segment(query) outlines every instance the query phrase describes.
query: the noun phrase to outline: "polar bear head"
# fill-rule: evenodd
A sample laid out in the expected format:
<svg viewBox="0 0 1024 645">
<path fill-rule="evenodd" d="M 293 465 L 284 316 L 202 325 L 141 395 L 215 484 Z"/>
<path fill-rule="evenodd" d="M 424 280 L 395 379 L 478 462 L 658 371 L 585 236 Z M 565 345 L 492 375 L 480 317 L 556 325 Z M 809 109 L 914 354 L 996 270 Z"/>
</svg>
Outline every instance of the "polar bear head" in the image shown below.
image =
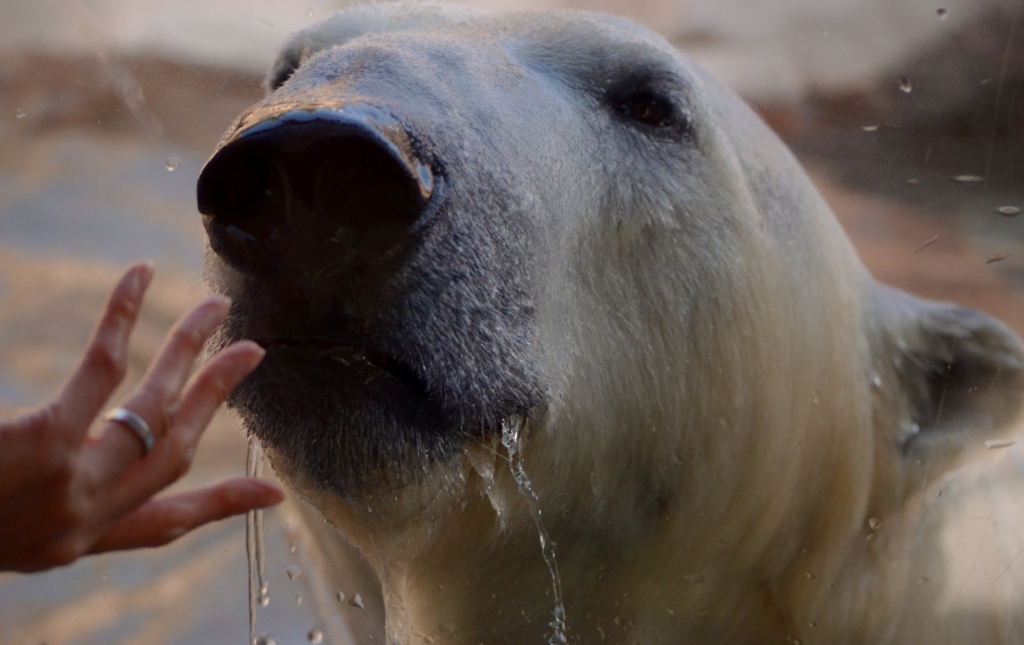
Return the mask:
<svg viewBox="0 0 1024 645">
<path fill-rule="evenodd" d="M 299 34 L 284 48 L 268 80 L 268 96 L 237 119 L 199 179 L 199 204 L 209 236 L 208 281 L 235 301 L 219 342 L 252 337 L 268 349 L 265 361 L 232 397 L 249 430 L 270 448 L 276 468 L 362 548 L 383 573 L 400 569 L 413 623 L 454 624 L 468 643 L 501 632 L 516 642 L 539 642 L 550 607 L 549 581 L 530 506 L 555 543 L 571 633 L 626 642 L 629 633 L 714 634 L 721 639 L 777 631 L 797 620 L 821 621 L 825 584 L 878 569 L 863 540 L 869 517 L 909 526 L 916 496 L 1010 424 L 1020 411 L 1024 353 L 1013 334 L 979 312 L 920 300 L 873 282 L 828 208 L 786 148 L 745 105 L 657 35 L 622 19 L 577 12 L 492 14 L 428 4 L 378 4 L 353 8 Z M 510 459 L 529 476 L 533 501 L 506 464 Z M 666 604 L 711 607 L 702 613 L 665 611 Z M 694 592 L 693 572 L 708 582 Z"/>
</svg>

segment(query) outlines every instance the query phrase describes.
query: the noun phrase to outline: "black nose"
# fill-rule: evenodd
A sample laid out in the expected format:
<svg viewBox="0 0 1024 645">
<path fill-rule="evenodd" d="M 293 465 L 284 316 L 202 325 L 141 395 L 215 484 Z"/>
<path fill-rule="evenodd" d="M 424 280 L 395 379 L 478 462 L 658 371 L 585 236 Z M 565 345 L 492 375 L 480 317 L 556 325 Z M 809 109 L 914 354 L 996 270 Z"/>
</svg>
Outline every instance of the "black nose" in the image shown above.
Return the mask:
<svg viewBox="0 0 1024 645">
<path fill-rule="evenodd" d="M 430 169 L 415 157 L 405 131 L 389 117 L 369 110 L 299 109 L 271 116 L 235 136 L 214 155 L 201 173 L 197 186 L 198 208 L 203 215 L 213 250 L 235 264 L 246 266 L 281 262 L 292 265 L 329 264 L 339 245 L 369 232 L 375 237 L 412 227 L 421 217 L 432 195 L 434 181 Z"/>
</svg>

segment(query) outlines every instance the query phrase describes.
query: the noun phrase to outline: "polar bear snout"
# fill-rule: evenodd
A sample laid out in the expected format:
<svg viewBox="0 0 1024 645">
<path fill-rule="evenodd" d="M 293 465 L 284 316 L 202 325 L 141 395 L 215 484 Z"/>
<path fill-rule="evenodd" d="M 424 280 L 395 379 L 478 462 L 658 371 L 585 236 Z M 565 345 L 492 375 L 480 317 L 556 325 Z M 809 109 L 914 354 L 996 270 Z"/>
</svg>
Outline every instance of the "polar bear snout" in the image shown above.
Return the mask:
<svg viewBox="0 0 1024 645">
<path fill-rule="evenodd" d="M 214 251 L 229 263 L 244 271 L 314 274 L 362 255 L 369 262 L 377 255 L 385 254 L 421 220 L 434 194 L 434 172 L 416 156 L 402 127 L 389 117 L 371 109 L 356 106 L 345 109 L 304 107 L 281 110 L 272 107 L 259 110 L 270 114 L 231 137 L 210 160 L 199 178 L 198 203 Z"/>
<path fill-rule="evenodd" d="M 245 419 L 261 419 L 256 435 L 275 450 L 279 464 L 313 476 L 336 494 L 369 494 L 409 484 L 431 464 L 454 458 L 466 443 L 500 432 L 504 419 L 525 414 L 544 401 L 543 373 L 532 342 L 536 337 L 532 253 L 539 253 L 538 194 L 545 185 L 520 170 L 503 152 L 517 149 L 519 138 L 491 148 L 478 129 L 450 127 L 451 111 L 404 88 L 381 87 L 338 61 L 326 59 L 239 117 L 200 175 L 196 196 L 210 246 L 205 261 L 208 282 L 233 300 L 231 314 L 213 341 L 215 347 L 248 338 L 268 349 L 264 361 L 232 395 L 230 402 Z M 319 75 L 344 71 L 344 81 L 334 86 Z M 304 393 L 299 398 L 284 393 L 295 386 Z M 331 445 L 339 448 L 309 451 L 312 445 Z"/>
</svg>

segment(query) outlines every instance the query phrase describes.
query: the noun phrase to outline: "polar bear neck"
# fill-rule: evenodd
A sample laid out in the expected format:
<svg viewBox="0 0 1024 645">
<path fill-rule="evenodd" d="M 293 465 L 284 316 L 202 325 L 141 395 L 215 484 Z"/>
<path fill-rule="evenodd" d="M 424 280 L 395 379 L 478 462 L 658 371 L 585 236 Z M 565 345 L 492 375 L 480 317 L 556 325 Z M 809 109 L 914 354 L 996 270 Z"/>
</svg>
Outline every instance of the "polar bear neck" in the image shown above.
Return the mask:
<svg viewBox="0 0 1024 645">
<path fill-rule="evenodd" d="M 702 508 L 686 519 L 684 509 L 666 497 L 645 521 L 654 526 L 595 526 L 600 520 L 583 518 L 550 505 L 546 507 L 562 577 L 566 580 L 565 599 L 569 642 L 648 643 L 659 636 L 686 634 L 697 642 L 761 642 L 766 635 L 785 636 L 804 632 L 793 625 L 820 624 L 820 634 L 833 625 L 839 634 L 851 634 L 850 623 L 832 625 L 827 613 L 833 597 L 859 595 L 861 607 L 870 593 L 862 572 L 872 568 L 863 561 L 829 562 L 825 547 L 794 537 L 785 544 L 759 541 L 749 534 L 723 540 L 732 530 L 729 518 Z M 437 479 L 448 481 L 447 486 L 427 485 L 443 492 L 430 502 L 409 503 L 402 530 L 396 532 L 393 512 L 365 514 L 349 503 L 312 496 L 314 503 L 361 548 L 378 572 L 387 601 L 388 627 L 396 643 L 416 642 L 417 635 L 429 636 L 435 643 L 546 642 L 555 605 L 552 597 L 550 572 L 543 559 L 537 533 L 499 446 L 479 448 L 475 465 L 449 470 Z M 543 478 L 539 480 L 541 501 L 557 498 Z M 705 526 L 703 542 L 680 536 L 693 534 L 694 523 Z M 807 536 L 807 529 L 794 525 L 788 536 Z M 480 454 L 490 454 L 492 470 L 480 465 Z M 857 605 L 857 598 L 843 598 L 842 605 L 848 609 Z M 752 562 L 770 561 L 770 569 L 754 567 Z M 847 587 L 855 579 L 856 595 Z M 845 586 L 834 585 L 842 577 Z"/>
</svg>

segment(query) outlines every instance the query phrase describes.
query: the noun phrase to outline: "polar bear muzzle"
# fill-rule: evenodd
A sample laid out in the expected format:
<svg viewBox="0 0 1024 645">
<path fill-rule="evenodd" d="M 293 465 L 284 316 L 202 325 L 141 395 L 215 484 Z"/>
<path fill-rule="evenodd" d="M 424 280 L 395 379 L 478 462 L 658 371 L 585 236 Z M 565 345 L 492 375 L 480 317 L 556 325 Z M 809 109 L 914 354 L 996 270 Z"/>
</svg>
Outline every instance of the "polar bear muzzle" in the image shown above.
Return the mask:
<svg viewBox="0 0 1024 645">
<path fill-rule="evenodd" d="M 368 91 L 338 91 L 326 98 L 316 83 L 306 92 L 299 76 L 290 95 L 273 96 L 242 116 L 200 175 L 197 197 L 210 243 L 208 266 L 219 288 L 236 302 L 218 343 L 253 338 L 268 350 L 267 358 L 232 398 L 251 429 L 298 470 L 331 491 L 402 486 L 426 467 L 456 453 L 467 441 L 499 430 L 503 419 L 529 412 L 542 400 L 539 370 L 528 355 L 533 322 L 531 278 L 523 257 L 539 246 L 525 201 L 539 191 L 511 181 L 485 192 L 466 188 L 483 184 L 453 151 L 472 146 L 458 132 L 444 131 L 445 111 L 417 120 L 386 106 L 397 99 Z M 482 198 L 499 218 L 480 218 Z M 397 61 L 394 75 L 413 74 Z M 416 105 L 417 95 L 401 94 L 406 104 Z M 500 165 L 483 167 L 502 176 Z"/>
</svg>

